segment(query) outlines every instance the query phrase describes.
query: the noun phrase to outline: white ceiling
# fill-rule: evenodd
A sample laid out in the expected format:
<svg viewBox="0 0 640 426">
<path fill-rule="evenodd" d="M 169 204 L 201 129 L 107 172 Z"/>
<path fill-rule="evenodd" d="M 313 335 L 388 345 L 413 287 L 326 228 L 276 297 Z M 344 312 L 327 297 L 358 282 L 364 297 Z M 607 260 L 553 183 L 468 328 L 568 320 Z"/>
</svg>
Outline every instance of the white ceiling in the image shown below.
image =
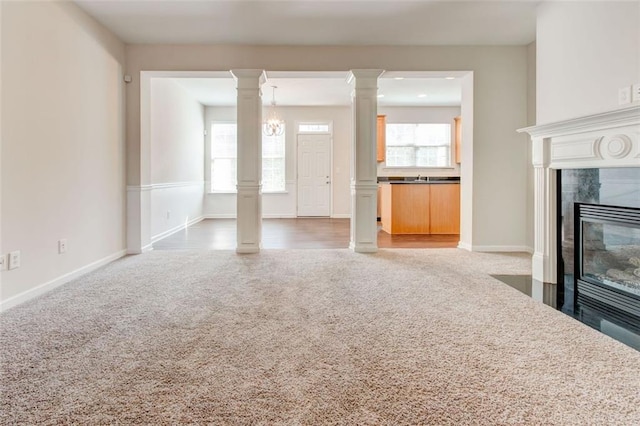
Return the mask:
<svg viewBox="0 0 640 426">
<path fill-rule="evenodd" d="M 77 4 L 127 43 L 300 45 L 456 45 L 527 44 L 535 39 L 535 10 L 539 1 L 521 0 L 467 1 L 449 0 L 148 0 L 75 0 Z M 396 72 L 384 75 L 379 81 L 379 106 L 445 106 L 460 105 L 460 80 L 444 80 L 448 74 L 460 77 L 462 73 L 423 73 L 411 76 Z M 349 105 L 351 88 L 346 82 L 345 73 L 269 73 L 269 80 L 263 88 L 263 103 L 271 102 L 271 85 L 277 85 L 276 98 L 278 105 Z M 178 78 L 178 82 L 204 105 L 228 106 L 236 104 L 235 84 L 231 78 Z M 405 80 L 395 80 L 396 76 L 404 76 Z"/>
<path fill-rule="evenodd" d="M 528 44 L 535 39 L 535 9 L 539 1 L 523 0 L 466 1 L 450 0 L 225 0 L 74 0 L 78 5 L 108 28 L 126 43 L 205 44 L 314 45 L 515 45 Z"/>
<path fill-rule="evenodd" d="M 272 86 L 276 86 L 275 95 L 277 106 L 315 106 L 350 105 L 352 88 L 347 82 L 347 72 L 305 73 L 287 72 L 269 73 L 268 81 L 262 88 L 264 106 L 272 102 Z M 432 72 L 410 73 L 393 72 L 385 74 L 378 81 L 378 94 L 384 96 L 378 98 L 378 106 L 459 106 L 461 102 L 461 72 L 440 73 Z M 207 106 L 235 106 L 237 97 L 235 83 L 231 76 L 227 78 L 174 78 L 172 79 L 189 92 L 194 99 Z M 445 79 L 446 76 L 457 78 L 449 80 Z"/>
</svg>

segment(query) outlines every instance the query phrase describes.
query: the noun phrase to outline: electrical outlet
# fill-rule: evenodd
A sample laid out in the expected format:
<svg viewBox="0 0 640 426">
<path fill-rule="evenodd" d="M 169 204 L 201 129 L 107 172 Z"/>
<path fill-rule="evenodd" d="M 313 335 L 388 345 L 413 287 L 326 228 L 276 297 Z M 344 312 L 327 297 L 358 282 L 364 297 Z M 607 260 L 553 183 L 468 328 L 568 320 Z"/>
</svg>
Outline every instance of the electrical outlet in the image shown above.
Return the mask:
<svg viewBox="0 0 640 426">
<path fill-rule="evenodd" d="M 632 86 L 631 95 L 631 102 L 640 102 L 640 83 L 637 83 Z"/>
<path fill-rule="evenodd" d="M 0 271 L 2 271 L 6 270 L 6 257 L 3 253 L 1 256 L 0 254 Z"/>
<path fill-rule="evenodd" d="M 618 94 L 618 103 L 619 105 L 623 105 L 631 103 L 631 88 L 632 87 L 628 86 L 626 87 L 620 88 Z"/>
<path fill-rule="evenodd" d="M 60 239 L 58 242 L 58 253 L 61 254 L 66 253 L 67 249 L 67 239 Z"/>
<path fill-rule="evenodd" d="M 16 269 L 20 267 L 21 263 L 21 255 L 20 251 L 14 251 L 9 253 L 8 268 L 10 270 Z"/>
</svg>

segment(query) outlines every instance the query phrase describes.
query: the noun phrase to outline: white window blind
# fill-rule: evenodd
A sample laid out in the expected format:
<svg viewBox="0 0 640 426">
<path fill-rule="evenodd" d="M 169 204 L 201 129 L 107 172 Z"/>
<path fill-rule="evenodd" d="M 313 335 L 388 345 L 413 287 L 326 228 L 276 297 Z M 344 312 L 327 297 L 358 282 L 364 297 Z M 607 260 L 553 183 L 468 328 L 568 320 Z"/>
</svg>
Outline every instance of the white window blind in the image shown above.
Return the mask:
<svg viewBox="0 0 640 426">
<path fill-rule="evenodd" d="M 212 123 L 211 130 L 211 191 L 236 191 L 237 171 L 236 167 L 237 163 L 237 127 L 235 123 Z"/>
<path fill-rule="evenodd" d="M 449 167 L 451 163 L 451 125 L 446 123 L 386 123 L 386 167 L 417 167 L 421 168 L 434 167 Z"/>
<path fill-rule="evenodd" d="M 224 123 L 214 122 L 211 126 L 211 191 L 216 192 L 236 191 L 237 179 L 237 127 L 235 123 Z M 285 132 L 281 136 L 263 137 L 262 166 L 262 192 L 268 192 L 285 191 Z"/>
</svg>

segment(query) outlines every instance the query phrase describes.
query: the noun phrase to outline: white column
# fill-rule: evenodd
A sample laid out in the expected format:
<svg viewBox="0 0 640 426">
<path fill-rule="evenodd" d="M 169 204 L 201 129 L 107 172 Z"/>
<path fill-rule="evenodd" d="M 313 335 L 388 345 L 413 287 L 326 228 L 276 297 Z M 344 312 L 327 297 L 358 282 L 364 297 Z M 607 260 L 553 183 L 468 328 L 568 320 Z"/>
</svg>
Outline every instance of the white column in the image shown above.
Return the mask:
<svg viewBox="0 0 640 426">
<path fill-rule="evenodd" d="M 556 171 L 550 168 L 550 141 L 544 138 L 533 138 L 533 147 L 532 160 L 534 168 L 534 251 L 532 259 L 532 275 L 533 281 L 532 298 L 543 302 L 544 284 L 555 284 L 557 280 L 556 273 L 557 261 L 556 256 L 557 226 L 556 222 L 557 210 L 557 204 Z"/>
<path fill-rule="evenodd" d="M 264 70 L 248 69 L 230 71 L 236 80 L 237 88 L 237 228 L 237 253 L 255 253 L 260 252 L 262 216 L 261 203 L 262 199 L 261 188 L 262 164 L 262 117 L 261 86 L 266 80 Z"/>
<path fill-rule="evenodd" d="M 377 131 L 377 80 L 384 70 L 366 69 L 368 70 L 351 70 L 347 81 L 356 83 L 352 97 L 353 128 L 351 156 L 351 208 L 350 249 L 357 252 L 377 252 L 377 170 L 376 153 Z"/>
</svg>

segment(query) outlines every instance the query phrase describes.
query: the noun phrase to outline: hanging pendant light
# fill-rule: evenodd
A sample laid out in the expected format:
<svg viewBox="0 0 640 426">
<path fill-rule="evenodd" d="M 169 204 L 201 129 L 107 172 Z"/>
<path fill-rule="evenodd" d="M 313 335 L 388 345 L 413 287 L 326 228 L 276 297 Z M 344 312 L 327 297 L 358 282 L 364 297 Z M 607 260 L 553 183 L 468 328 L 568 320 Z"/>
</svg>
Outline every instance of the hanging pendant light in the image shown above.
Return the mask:
<svg viewBox="0 0 640 426">
<path fill-rule="evenodd" d="M 272 94 L 272 101 L 267 114 L 267 118 L 263 125 L 263 133 L 267 136 L 279 136 L 283 134 L 284 130 L 284 121 L 280 119 L 276 111 L 275 90 L 278 86 L 271 86 L 273 91 Z"/>
</svg>

